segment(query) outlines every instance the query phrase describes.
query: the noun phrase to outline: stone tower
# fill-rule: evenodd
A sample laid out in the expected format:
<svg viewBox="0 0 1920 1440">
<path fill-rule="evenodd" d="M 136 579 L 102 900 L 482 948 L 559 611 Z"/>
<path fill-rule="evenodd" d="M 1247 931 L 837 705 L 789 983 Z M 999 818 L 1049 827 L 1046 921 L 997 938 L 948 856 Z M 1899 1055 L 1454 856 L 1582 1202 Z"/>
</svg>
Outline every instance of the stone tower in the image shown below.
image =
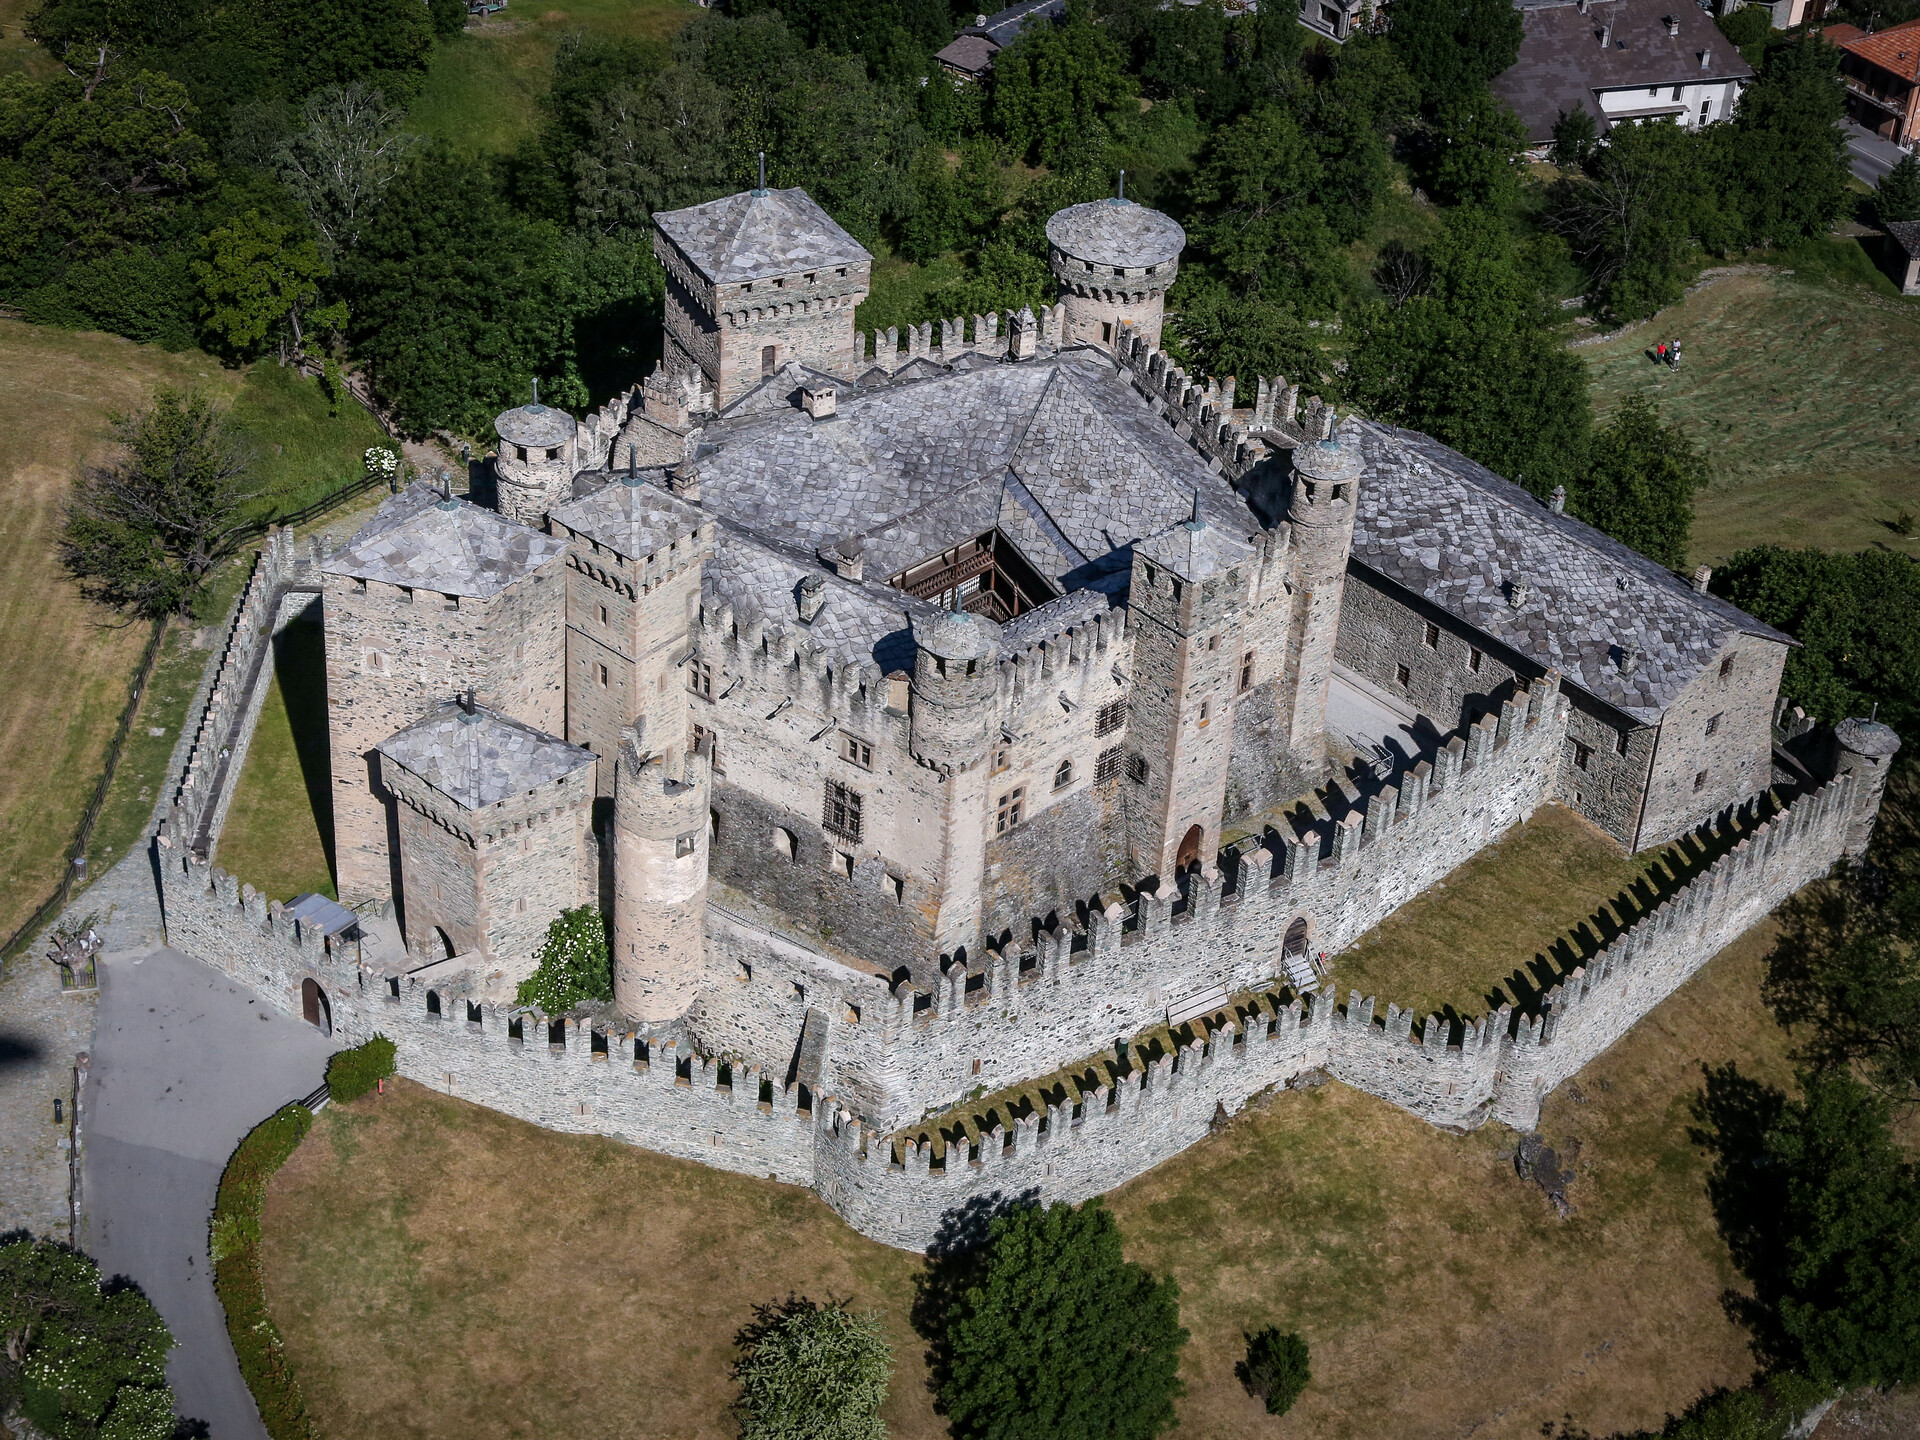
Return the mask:
<svg viewBox="0 0 1920 1440">
<path fill-rule="evenodd" d="M 633 1020 L 656 1024 L 683 1018 L 696 996 L 704 973 L 710 804 L 707 756 L 674 748 L 655 750 L 649 743 L 650 726 L 636 726 L 620 743 L 614 795 L 614 914 L 610 947 L 616 1004 Z"/>
<path fill-rule="evenodd" d="M 1873 720 L 1849 718 L 1836 725 L 1837 774 L 1854 774 L 1858 786 L 1854 798 L 1854 817 L 1849 828 L 1846 849 L 1848 856 L 1861 857 L 1866 851 L 1894 756 L 1900 745 L 1899 736 L 1888 727 Z"/>
<path fill-rule="evenodd" d="M 772 190 L 762 188 L 681 210 L 654 214 L 654 251 L 667 273 L 664 319 L 666 362 L 671 370 L 699 369 L 721 410 L 792 361 L 831 375 L 854 378 L 862 358 L 855 326 L 855 308 L 869 291 L 872 256 L 800 189 Z"/>
<path fill-rule="evenodd" d="M 510 518 L 540 529 L 549 510 L 571 497 L 571 483 L 577 472 L 594 464 L 578 455 L 578 425 L 570 413 L 535 403 L 499 414 L 494 423 L 500 442 L 495 464 L 499 511 Z"/>
<path fill-rule="evenodd" d="M 1312 765 L 1323 753 L 1328 689 L 1332 671 L 1347 563 L 1351 548 L 1362 462 L 1356 443 L 1338 439 L 1330 410 L 1324 417 L 1325 437 L 1300 444 L 1293 452 L 1293 487 L 1288 511 L 1292 558 L 1292 605 L 1288 629 L 1286 670 L 1278 697 L 1289 748 L 1302 765 Z"/>
<path fill-rule="evenodd" d="M 911 617 L 917 651 L 910 695 L 909 748 L 915 760 L 942 775 L 940 852 L 946 857 L 934 937 L 937 948 L 946 953 L 977 943 L 985 863 L 981 816 L 987 813 L 990 744 L 1001 733 L 998 703 L 998 626 L 983 618 L 958 610 Z"/>
<path fill-rule="evenodd" d="M 1046 226 L 1050 266 L 1060 285 L 1060 301 L 1066 309 L 1062 343 L 1112 345 L 1126 322 L 1154 348 L 1160 346 L 1166 290 L 1174 283 L 1186 235 L 1179 223 L 1162 213 L 1117 197 L 1069 207 L 1053 215 Z"/>
<path fill-rule="evenodd" d="M 1134 861 L 1141 870 L 1167 877 L 1196 861 L 1208 865 L 1217 852 L 1233 738 L 1232 710 L 1242 652 L 1241 620 L 1252 576 L 1254 552 L 1244 541 L 1203 519 L 1197 495 L 1192 517 L 1135 546 L 1128 604 L 1137 624 L 1130 733 L 1145 776 L 1139 777 L 1148 824 L 1146 834 L 1133 837 Z"/>
</svg>

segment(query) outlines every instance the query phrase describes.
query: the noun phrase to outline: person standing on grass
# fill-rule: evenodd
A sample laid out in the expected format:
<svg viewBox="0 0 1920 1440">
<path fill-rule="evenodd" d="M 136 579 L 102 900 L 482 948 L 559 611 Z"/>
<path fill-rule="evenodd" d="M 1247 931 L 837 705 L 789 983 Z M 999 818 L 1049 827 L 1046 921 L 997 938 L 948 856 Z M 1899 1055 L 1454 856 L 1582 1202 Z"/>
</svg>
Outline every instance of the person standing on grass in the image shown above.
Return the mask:
<svg viewBox="0 0 1920 1440">
<path fill-rule="evenodd" d="M 1680 342 L 1676 340 L 1670 346 L 1670 367 L 1676 370 L 1679 368 L 1681 352 Z"/>
<path fill-rule="evenodd" d="M 1667 343 L 1663 341 L 1658 343 L 1656 352 L 1659 363 L 1665 364 L 1667 359 Z"/>
</svg>

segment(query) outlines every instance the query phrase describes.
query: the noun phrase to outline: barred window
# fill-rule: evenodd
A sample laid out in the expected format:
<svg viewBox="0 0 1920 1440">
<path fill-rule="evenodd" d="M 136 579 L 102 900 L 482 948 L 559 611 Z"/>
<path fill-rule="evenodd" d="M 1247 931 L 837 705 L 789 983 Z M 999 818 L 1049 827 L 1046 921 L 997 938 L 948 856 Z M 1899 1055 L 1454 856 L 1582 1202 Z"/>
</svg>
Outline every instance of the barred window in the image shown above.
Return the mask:
<svg viewBox="0 0 1920 1440">
<path fill-rule="evenodd" d="M 1410 685 L 1411 674 L 1408 666 L 1403 664 L 1396 667 L 1396 681 L 1403 688 Z"/>
<path fill-rule="evenodd" d="M 1729 654 L 1722 659 L 1719 671 L 1720 678 L 1725 679 L 1730 676 L 1734 668 L 1736 656 L 1733 654 Z"/>
<path fill-rule="evenodd" d="M 1116 746 L 1100 753 L 1096 760 L 1095 773 L 1096 783 L 1103 783 L 1116 777 L 1120 773 L 1123 750 Z"/>
<path fill-rule="evenodd" d="M 1428 622 L 1425 626 L 1423 641 L 1427 647 L 1437 649 L 1440 635 L 1439 627 L 1434 623 Z"/>
<path fill-rule="evenodd" d="M 724 770 L 716 732 L 696 723 L 692 727 L 692 749 L 697 753 L 706 754 L 712 772 L 717 775 L 724 774 Z"/>
<path fill-rule="evenodd" d="M 1583 743 L 1575 741 L 1573 758 L 1575 767 L 1583 771 L 1588 769 L 1592 753 L 1591 748 Z"/>
<path fill-rule="evenodd" d="M 1252 687 L 1255 665 L 1255 651 L 1248 651 L 1242 657 L 1238 689 L 1243 693 Z"/>
<path fill-rule="evenodd" d="M 1705 728 L 1705 734 L 1710 737 L 1716 733 L 1724 714 L 1717 713 L 1708 719 Z"/>
<path fill-rule="evenodd" d="M 825 788 L 823 827 L 829 831 L 851 840 L 860 840 L 862 831 L 862 798 L 859 793 L 836 781 L 828 781 Z"/>
<path fill-rule="evenodd" d="M 1021 823 L 1024 807 L 1024 787 L 1017 787 L 999 797 L 996 819 L 996 834 L 1003 834 L 1016 827 Z"/>
<path fill-rule="evenodd" d="M 1150 773 L 1150 767 L 1145 757 L 1136 754 L 1130 756 L 1127 761 L 1127 770 L 1130 779 L 1138 784 L 1144 784 L 1148 781 Z"/>
<path fill-rule="evenodd" d="M 1109 702 L 1101 707 L 1097 713 L 1095 731 L 1096 736 L 1103 736 L 1112 733 L 1125 724 L 1128 716 L 1128 701 L 1124 698 Z"/>
<path fill-rule="evenodd" d="M 1480 672 L 1484 658 L 1481 650 L 1475 648 L 1470 650 L 1469 659 L 1469 670 L 1475 674 Z"/>
</svg>

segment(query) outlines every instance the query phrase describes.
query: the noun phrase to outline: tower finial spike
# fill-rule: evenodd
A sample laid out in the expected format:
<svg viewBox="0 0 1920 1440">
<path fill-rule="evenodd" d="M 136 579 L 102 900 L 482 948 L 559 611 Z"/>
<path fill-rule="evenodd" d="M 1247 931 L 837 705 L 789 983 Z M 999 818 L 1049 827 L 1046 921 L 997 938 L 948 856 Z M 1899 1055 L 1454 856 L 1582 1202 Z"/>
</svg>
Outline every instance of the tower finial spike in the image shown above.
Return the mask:
<svg viewBox="0 0 1920 1440">
<path fill-rule="evenodd" d="M 538 379 L 537 376 L 532 379 L 532 402 L 535 406 L 539 404 L 539 390 Z"/>
<path fill-rule="evenodd" d="M 766 158 L 764 150 L 757 152 L 758 166 L 758 181 L 755 194 L 765 195 L 767 189 L 766 182 Z"/>
<path fill-rule="evenodd" d="M 1118 201 L 1125 202 L 1125 197 L 1124 189 L 1125 185 L 1125 171 L 1123 167 L 1118 173 L 1118 177 L 1116 197 Z"/>
</svg>

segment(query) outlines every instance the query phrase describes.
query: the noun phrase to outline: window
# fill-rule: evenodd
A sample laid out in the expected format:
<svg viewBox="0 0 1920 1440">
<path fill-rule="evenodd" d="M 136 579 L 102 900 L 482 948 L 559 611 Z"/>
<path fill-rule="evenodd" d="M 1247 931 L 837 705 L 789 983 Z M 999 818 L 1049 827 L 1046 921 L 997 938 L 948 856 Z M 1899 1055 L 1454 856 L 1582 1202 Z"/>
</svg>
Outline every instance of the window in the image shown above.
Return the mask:
<svg viewBox="0 0 1920 1440">
<path fill-rule="evenodd" d="M 1404 688 L 1409 686 L 1411 677 L 1409 667 L 1403 664 L 1396 667 L 1396 679 L 1398 684 Z"/>
<path fill-rule="evenodd" d="M 975 1058 L 972 1062 L 971 1073 L 977 1075 L 981 1073 L 981 1059 Z"/>
<path fill-rule="evenodd" d="M 991 773 L 998 774 L 1008 769 L 1010 765 L 1010 746 L 998 746 L 993 749 Z"/>
<path fill-rule="evenodd" d="M 1734 667 L 1736 655 L 1729 654 L 1722 659 L 1719 669 L 1719 677 L 1724 680 L 1731 676 Z"/>
<path fill-rule="evenodd" d="M 795 834 L 783 828 L 777 827 L 772 830 L 770 838 L 776 852 L 785 858 L 793 860 L 796 854 Z"/>
<path fill-rule="evenodd" d="M 854 736 L 842 734 L 840 744 L 840 754 L 842 758 L 862 768 L 871 769 L 872 757 L 870 744 Z"/>
<path fill-rule="evenodd" d="M 1243 693 L 1252 687 L 1255 662 L 1255 652 L 1249 650 L 1242 657 L 1238 688 Z"/>
<path fill-rule="evenodd" d="M 1182 581 L 1177 577 L 1171 575 L 1169 579 L 1172 599 L 1177 603 L 1182 599 Z"/>
<path fill-rule="evenodd" d="M 1710 737 L 1716 733 L 1723 716 L 1723 712 L 1714 715 L 1707 720 L 1705 728 L 1705 735 Z"/>
<path fill-rule="evenodd" d="M 1073 761 L 1069 758 L 1062 761 L 1056 770 L 1053 788 L 1057 791 L 1065 788 L 1072 784 L 1074 777 Z"/>
<path fill-rule="evenodd" d="M 1683 89 L 1682 85 L 1677 84 L 1672 87 L 1671 100 L 1678 101 L 1682 99 L 1682 93 Z"/>
<path fill-rule="evenodd" d="M 1590 747 L 1575 740 L 1573 758 L 1575 767 L 1583 771 L 1588 770 L 1592 752 Z"/>
<path fill-rule="evenodd" d="M 1218 650 L 1220 642 L 1220 637 L 1216 634 L 1207 637 L 1205 649 L 1210 653 Z"/>
<path fill-rule="evenodd" d="M 1705 769 L 1695 775 L 1693 785 L 1693 791 L 1698 792 L 1704 789 L 1707 783 L 1708 773 Z"/>
<path fill-rule="evenodd" d="M 1111 322 L 1103 322 L 1101 326 L 1101 338 L 1103 343 L 1110 343 L 1112 339 L 1112 332 L 1113 328 Z"/>
<path fill-rule="evenodd" d="M 1471 672 L 1477 673 L 1481 671 L 1483 660 L 1483 652 L 1478 648 L 1470 649 L 1469 660 L 1469 668 Z"/>
<path fill-rule="evenodd" d="M 1150 767 L 1148 761 L 1142 756 L 1136 754 L 1129 756 L 1127 762 L 1127 772 L 1130 779 L 1137 784 L 1146 784 L 1150 775 Z"/>
<path fill-rule="evenodd" d="M 1109 702 L 1101 706 L 1096 715 L 1095 736 L 1104 736 L 1112 733 L 1125 724 L 1128 716 L 1128 702 L 1125 698 Z"/>
<path fill-rule="evenodd" d="M 1705 100 L 1701 105 L 1699 117 L 1699 125 L 1704 126 L 1710 123 L 1712 104 L 1711 100 Z"/>
<path fill-rule="evenodd" d="M 599 685 L 604 689 L 610 686 L 610 670 L 606 664 L 599 664 L 596 666 Z"/>
<path fill-rule="evenodd" d="M 1022 820 L 1024 804 L 1024 787 L 1017 787 L 1000 797 L 997 805 L 996 826 L 996 834 L 1003 834 L 1018 826 Z"/>
<path fill-rule="evenodd" d="M 1424 628 L 1424 644 L 1431 649 L 1437 649 L 1440 635 L 1439 627 L 1435 623 L 1427 622 Z"/>
<path fill-rule="evenodd" d="M 823 828 L 851 840 L 860 840 L 862 829 L 862 796 L 838 781 L 827 781 L 823 817 Z"/>
<path fill-rule="evenodd" d="M 598 607 L 599 611 L 599 622 L 604 627 L 608 625 L 609 621 L 609 611 L 607 606 L 603 604 Z"/>
<path fill-rule="evenodd" d="M 692 749 L 697 753 L 702 753 L 706 755 L 711 769 L 716 775 L 725 773 L 719 750 L 717 732 L 695 723 L 692 728 Z"/>
<path fill-rule="evenodd" d="M 442 601 L 443 610 L 455 611 L 459 610 L 459 596 L 451 594 L 443 594 Z"/>
<path fill-rule="evenodd" d="M 1123 749 L 1116 746 L 1101 752 L 1096 759 L 1095 774 L 1095 783 L 1104 783 L 1115 778 L 1120 772 Z"/>
<path fill-rule="evenodd" d="M 481 1004 L 470 1000 L 466 1004 L 466 1017 L 469 1024 L 483 1024 L 483 1014 Z"/>
<path fill-rule="evenodd" d="M 777 345 L 768 345 L 761 348 L 761 371 L 763 376 L 771 376 L 777 368 Z"/>
<path fill-rule="evenodd" d="M 408 604 L 414 603 L 414 591 L 409 587 L 399 587 L 399 593 L 398 597 L 399 603 Z"/>
<path fill-rule="evenodd" d="M 1210 723 L 1211 715 L 1211 701 L 1203 701 L 1200 706 L 1198 717 L 1198 726 L 1205 727 Z"/>
<path fill-rule="evenodd" d="M 524 446 L 515 446 L 517 459 L 523 462 L 528 460 L 528 449 Z"/>
<path fill-rule="evenodd" d="M 684 858 L 694 854 L 696 849 L 696 836 L 692 831 L 675 836 L 675 852 L 676 858 Z"/>
<path fill-rule="evenodd" d="M 849 879 L 853 877 L 855 869 L 855 859 L 849 852 L 835 850 L 833 866 L 836 874 Z"/>
<path fill-rule="evenodd" d="M 694 661 L 688 667 L 688 689 L 694 694 L 703 698 L 711 699 L 713 694 L 713 669 L 710 662 Z"/>
<path fill-rule="evenodd" d="M 520 897 L 516 900 L 515 913 L 525 913 L 527 903 L 525 897 Z"/>
<path fill-rule="evenodd" d="M 1158 575 L 1156 567 L 1151 564 L 1147 564 L 1143 566 L 1145 582 L 1149 588 L 1157 587 Z"/>
<path fill-rule="evenodd" d="M 1615 742 L 1615 748 L 1617 753 L 1622 756 L 1627 756 L 1630 739 L 1630 731 L 1623 728 L 1616 733 Z"/>
</svg>

